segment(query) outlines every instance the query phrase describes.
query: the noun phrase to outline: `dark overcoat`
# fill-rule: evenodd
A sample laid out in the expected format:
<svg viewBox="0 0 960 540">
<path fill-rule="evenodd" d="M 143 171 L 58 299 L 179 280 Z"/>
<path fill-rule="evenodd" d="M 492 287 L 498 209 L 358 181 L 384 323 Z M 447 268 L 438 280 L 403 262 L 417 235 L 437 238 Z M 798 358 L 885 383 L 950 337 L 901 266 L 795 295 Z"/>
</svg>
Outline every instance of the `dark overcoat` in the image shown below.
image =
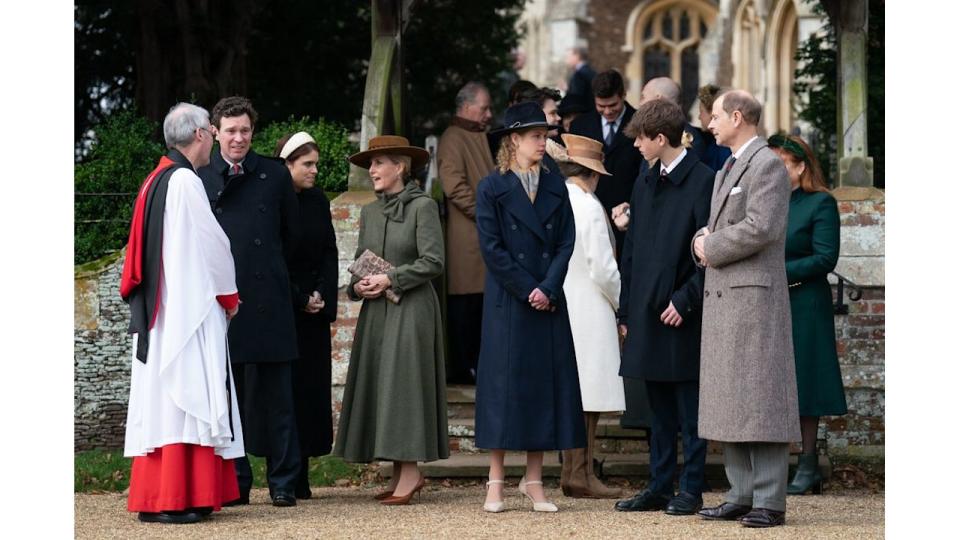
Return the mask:
<svg viewBox="0 0 960 540">
<path fill-rule="evenodd" d="M 631 204 L 631 221 L 627 232 L 621 264 L 622 285 L 618 319 L 628 327 L 622 358 L 620 374 L 625 377 L 668 382 L 695 381 L 699 379 L 702 298 L 704 273 L 689 256 L 689 239 L 708 222 L 714 173 L 689 151 L 681 162 L 670 172 L 667 181 L 660 180 L 661 162 L 657 161 L 646 175 L 636 183 Z M 659 318 L 671 302 L 684 320 L 679 327 L 666 326 Z"/>
<path fill-rule="evenodd" d="M 290 274 L 299 356 L 293 363 L 293 393 L 298 435 L 302 457 L 327 455 L 332 447 L 331 372 L 331 324 L 337 316 L 338 278 L 339 267 L 338 254 L 329 203 L 322 189 L 316 187 L 298 192 L 300 237 L 290 262 Z M 325 305 L 318 313 L 311 314 L 303 311 L 313 290 L 320 293 Z"/>
<path fill-rule="evenodd" d="M 576 94 L 585 97 L 587 102 L 592 102 L 593 97 L 592 82 L 596 75 L 595 70 L 589 64 L 584 63 L 580 68 L 574 71 L 568 82 L 567 95 L 571 95 Z"/>
<path fill-rule="evenodd" d="M 786 269 L 789 288 L 798 393 L 798 407 L 801 416 L 841 415 L 848 412 L 837 354 L 831 288 L 826 277 L 835 267 L 839 257 L 840 241 L 840 221 L 836 200 L 827 192 L 807 192 L 799 188 L 791 193 L 786 242 Z"/>
<path fill-rule="evenodd" d="M 501 175 L 498 170 L 481 180 L 478 188 L 476 214 L 481 253 L 487 268 L 484 297 L 481 348 L 478 366 L 476 397 L 476 445 L 481 448 L 537 451 L 585 447 L 585 431 L 574 347 L 562 288 L 575 240 L 575 225 L 567 189 L 561 176 L 542 168 L 535 202 L 531 203 L 517 176 L 511 171 Z M 536 287 L 549 297 L 555 311 L 537 311 L 528 304 L 528 296 Z"/>
<path fill-rule="evenodd" d="M 626 136 L 623 132 L 636 110 L 625 102 L 625 112 L 611 147 L 604 149 L 604 167 L 612 176 L 601 176 L 595 192 L 597 197 L 603 205 L 608 217 L 615 206 L 630 200 L 634 184 L 645 162 L 641 154 L 633 145 L 634 139 Z M 602 118 L 595 110 L 578 116 L 571 125 L 570 133 L 588 137 L 603 143 Z M 616 242 L 618 262 L 621 255 L 625 233 L 612 226 Z"/>
<path fill-rule="evenodd" d="M 229 338 L 232 364 L 283 362 L 291 361 L 298 356 L 290 283 L 287 263 L 298 238 L 298 204 L 288 169 L 278 160 L 262 157 L 251 150 L 242 161 L 244 174 L 228 179 L 228 164 L 216 148 L 209 164 L 198 171 L 211 202 L 214 214 L 230 240 L 236 271 L 237 286 L 242 304 L 237 315 L 230 323 Z"/>
</svg>

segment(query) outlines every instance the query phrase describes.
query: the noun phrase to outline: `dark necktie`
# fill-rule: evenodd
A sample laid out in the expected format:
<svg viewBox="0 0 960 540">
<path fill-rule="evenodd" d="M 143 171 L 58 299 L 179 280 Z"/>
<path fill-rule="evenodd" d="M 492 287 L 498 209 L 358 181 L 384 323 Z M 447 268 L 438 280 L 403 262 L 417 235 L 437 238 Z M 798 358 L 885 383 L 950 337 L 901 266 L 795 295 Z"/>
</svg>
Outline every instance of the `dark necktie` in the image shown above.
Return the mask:
<svg viewBox="0 0 960 540">
<path fill-rule="evenodd" d="M 232 177 L 233 176 L 237 176 L 243 174 L 243 172 L 242 168 L 240 164 L 235 164 L 231 167 L 229 175 Z"/>
<path fill-rule="evenodd" d="M 666 169 L 661 169 L 660 178 L 661 181 L 664 182 L 668 181 L 669 179 L 668 173 L 667 173 Z"/>
<path fill-rule="evenodd" d="M 733 167 L 736 160 L 736 157 L 731 156 L 727 162 L 726 166 L 724 168 L 724 173 L 721 180 L 721 186 L 723 185 L 726 179 L 730 172 Z"/>
<path fill-rule="evenodd" d="M 604 140 L 604 145 L 608 148 L 612 146 L 614 142 L 616 132 L 614 123 L 608 123 L 607 125 L 608 129 L 608 133 Z"/>
</svg>

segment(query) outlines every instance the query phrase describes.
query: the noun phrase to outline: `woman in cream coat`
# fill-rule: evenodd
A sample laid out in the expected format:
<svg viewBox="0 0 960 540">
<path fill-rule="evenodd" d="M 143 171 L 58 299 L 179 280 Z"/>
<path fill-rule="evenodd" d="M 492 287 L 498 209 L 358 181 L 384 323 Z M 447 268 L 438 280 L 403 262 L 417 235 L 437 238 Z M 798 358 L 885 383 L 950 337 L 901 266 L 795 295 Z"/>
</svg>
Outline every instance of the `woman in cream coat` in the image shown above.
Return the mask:
<svg viewBox="0 0 960 540">
<path fill-rule="evenodd" d="M 620 352 L 615 313 L 618 308 L 620 292 L 620 277 L 614 252 L 614 237 L 602 205 L 594 194 L 600 174 L 609 175 L 603 165 L 602 143 L 589 138 L 565 133 L 562 137 L 567 151 L 554 156 L 566 182 L 575 221 L 576 240 L 563 287 L 567 299 L 570 324 L 574 341 L 587 436 L 587 448 L 564 450 L 560 484 L 565 495 L 580 498 L 617 498 L 621 490 L 606 487 L 594 474 L 593 461 L 596 428 L 601 412 L 619 412 L 625 409 L 624 385 L 620 375 Z"/>
</svg>

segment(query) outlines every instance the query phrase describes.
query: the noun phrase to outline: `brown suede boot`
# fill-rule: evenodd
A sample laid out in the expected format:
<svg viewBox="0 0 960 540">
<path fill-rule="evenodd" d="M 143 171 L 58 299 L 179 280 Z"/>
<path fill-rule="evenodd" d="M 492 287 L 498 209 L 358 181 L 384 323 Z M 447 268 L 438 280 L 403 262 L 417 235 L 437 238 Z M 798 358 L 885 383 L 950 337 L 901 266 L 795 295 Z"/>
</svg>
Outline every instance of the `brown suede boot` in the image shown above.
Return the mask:
<svg viewBox="0 0 960 540">
<path fill-rule="evenodd" d="M 585 459 L 586 450 L 582 448 L 578 449 L 564 450 L 564 461 L 570 460 L 570 471 L 567 479 L 567 483 L 563 490 L 564 494 L 569 497 L 578 498 L 589 497 L 586 474 Z"/>
<path fill-rule="evenodd" d="M 596 477 L 593 465 L 594 451 L 596 444 L 596 431 L 599 418 L 599 413 L 593 412 L 585 413 L 587 428 L 587 446 L 584 458 L 586 473 L 586 481 L 590 498 L 620 498 L 623 492 L 618 488 L 612 488 L 605 485 Z"/>
<path fill-rule="evenodd" d="M 561 453 L 562 462 L 561 463 L 561 467 L 560 484 L 562 491 L 565 496 L 569 496 L 569 481 L 572 462 L 573 458 L 569 450 L 563 450 Z"/>
</svg>

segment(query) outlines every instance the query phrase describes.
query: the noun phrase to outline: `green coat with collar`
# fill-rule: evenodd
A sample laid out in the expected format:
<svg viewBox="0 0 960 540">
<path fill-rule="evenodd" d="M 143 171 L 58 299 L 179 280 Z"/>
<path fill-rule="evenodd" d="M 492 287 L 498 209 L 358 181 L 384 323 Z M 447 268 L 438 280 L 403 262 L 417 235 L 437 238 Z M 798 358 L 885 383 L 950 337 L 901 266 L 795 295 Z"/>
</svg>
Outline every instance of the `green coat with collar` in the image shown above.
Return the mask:
<svg viewBox="0 0 960 540">
<path fill-rule="evenodd" d="M 836 200 L 827 192 L 805 192 L 801 187 L 791 193 L 785 249 L 787 278 L 789 286 L 798 392 L 799 411 L 801 416 L 843 415 L 847 410 L 837 353 L 831 288 L 826 277 L 835 267 L 839 256 L 840 236 L 840 223 Z"/>
</svg>

